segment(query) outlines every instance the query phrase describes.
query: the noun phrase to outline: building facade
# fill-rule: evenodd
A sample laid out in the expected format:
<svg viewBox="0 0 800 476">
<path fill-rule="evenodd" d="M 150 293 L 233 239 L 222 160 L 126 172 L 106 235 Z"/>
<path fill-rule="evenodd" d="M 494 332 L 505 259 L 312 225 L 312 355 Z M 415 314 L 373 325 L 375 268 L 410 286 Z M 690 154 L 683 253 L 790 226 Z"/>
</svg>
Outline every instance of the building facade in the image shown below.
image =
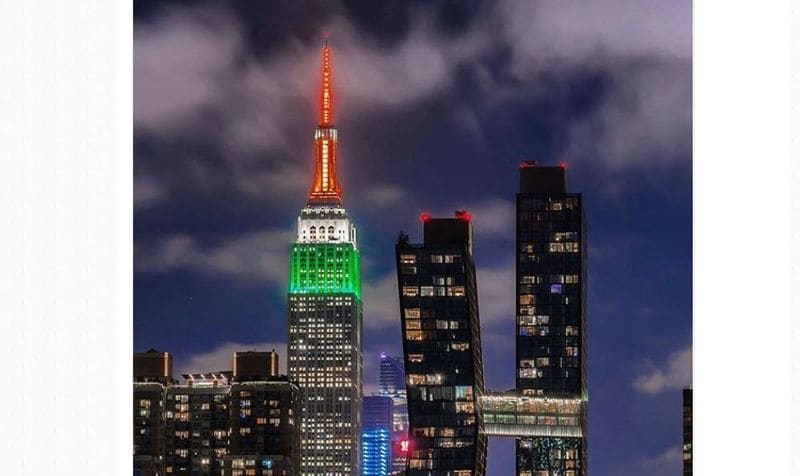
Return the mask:
<svg viewBox="0 0 800 476">
<path fill-rule="evenodd" d="M 151 349 L 149 351 L 134 354 L 133 362 L 134 366 L 133 371 L 134 380 L 133 389 L 133 448 L 134 476 L 159 476 L 164 474 L 164 450 L 165 438 L 164 431 L 165 391 L 168 386 L 174 383 L 172 376 L 172 355 L 166 352 L 161 352 Z"/>
<path fill-rule="evenodd" d="M 395 248 L 408 401 L 409 439 L 407 476 L 483 476 L 486 470 L 487 437 L 482 430 L 482 421 L 477 409 L 477 400 L 485 391 L 480 340 L 477 288 L 472 250 L 472 231 L 469 213 L 456 211 L 456 218 L 435 219 L 423 214 L 424 240 L 422 244 L 410 244 L 407 236 L 402 234 Z"/>
<path fill-rule="evenodd" d="M 302 443 L 301 474 L 306 475 L 345 476 L 359 473 L 361 425 L 362 375 L 362 315 L 360 257 L 355 228 L 343 205 L 337 170 L 338 131 L 333 125 L 333 96 L 330 51 L 326 43 L 323 52 L 320 122 L 315 134 L 315 173 L 307 205 L 302 209 L 298 218 L 296 239 L 291 246 L 288 304 L 288 377 L 298 384 L 303 394 L 301 431 Z"/>
<path fill-rule="evenodd" d="M 169 386 L 166 390 L 165 429 L 165 474 L 170 475 L 199 475 L 220 476 L 222 472 L 222 458 L 228 453 L 228 430 L 230 422 L 229 400 L 230 388 L 230 372 L 212 372 L 200 374 L 183 374 L 186 384 Z"/>
<path fill-rule="evenodd" d="M 391 439 L 393 423 L 393 412 L 394 402 L 389 396 L 365 396 L 363 400 L 361 476 L 389 476 L 391 468 Z"/>
<path fill-rule="evenodd" d="M 532 162 L 523 162 L 520 167 L 519 193 L 516 198 L 516 389 L 522 396 L 578 400 L 583 402 L 580 437 L 549 436 L 518 438 L 516 444 L 517 474 L 523 476 L 579 476 L 587 473 L 586 416 L 587 379 L 586 374 L 586 230 L 581 193 L 567 193 L 564 166 L 539 166 Z"/>
<path fill-rule="evenodd" d="M 693 439 L 692 436 L 692 419 L 693 397 L 693 392 L 692 388 L 684 388 L 682 392 L 683 398 L 683 445 L 682 449 L 683 469 L 683 474 L 686 476 L 692 474 Z"/>
<path fill-rule="evenodd" d="M 394 357 L 382 352 L 380 358 L 379 383 L 378 395 L 391 397 L 393 403 L 392 447 L 391 454 L 392 461 L 391 473 L 404 472 L 406 464 L 406 451 L 402 448 L 407 445 L 408 431 L 408 416 L 404 366 L 402 358 Z"/>
<path fill-rule="evenodd" d="M 233 359 L 233 371 L 184 374 L 184 385 L 172 379 L 172 355 L 152 350 L 134 355 L 134 475 L 295 476 L 299 475 L 300 455 L 299 414 L 301 397 L 300 389 L 284 376 L 273 375 L 277 370 L 277 355 L 273 352 L 236 352 Z"/>
</svg>

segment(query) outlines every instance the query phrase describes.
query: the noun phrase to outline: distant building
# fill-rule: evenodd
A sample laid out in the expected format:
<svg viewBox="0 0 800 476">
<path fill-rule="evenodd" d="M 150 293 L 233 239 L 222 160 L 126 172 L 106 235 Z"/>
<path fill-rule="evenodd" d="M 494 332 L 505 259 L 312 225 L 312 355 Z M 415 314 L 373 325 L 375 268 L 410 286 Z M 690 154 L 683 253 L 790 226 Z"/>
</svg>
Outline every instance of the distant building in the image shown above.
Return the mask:
<svg viewBox="0 0 800 476">
<path fill-rule="evenodd" d="M 482 422 L 477 411 L 477 399 L 485 392 L 480 339 L 477 286 L 472 251 L 472 230 L 469 213 L 458 211 L 455 218 L 433 218 L 423 214 L 424 239 L 422 244 L 411 244 L 406 235 L 401 235 L 396 246 L 396 257 L 408 402 L 409 431 L 408 476 L 450 475 L 455 476 L 484 476 L 486 471 L 487 437 L 482 431 Z"/>
<path fill-rule="evenodd" d="M 693 403 L 693 391 L 691 387 L 684 388 L 682 393 L 683 397 L 683 475 L 692 475 L 693 457 L 693 439 L 692 435 Z"/>
<path fill-rule="evenodd" d="M 394 402 L 389 396 L 365 396 L 363 400 L 361 471 L 361 476 L 389 476 L 391 468 L 391 439 L 393 423 L 393 412 Z"/>
<path fill-rule="evenodd" d="M 378 394 L 390 397 L 393 401 L 393 418 L 391 459 L 392 457 L 391 473 L 404 472 L 406 465 L 406 455 L 407 451 L 403 451 L 403 442 L 407 442 L 408 436 L 408 416 L 404 366 L 402 358 L 393 357 L 381 352 L 380 359 L 379 388 Z"/>
</svg>

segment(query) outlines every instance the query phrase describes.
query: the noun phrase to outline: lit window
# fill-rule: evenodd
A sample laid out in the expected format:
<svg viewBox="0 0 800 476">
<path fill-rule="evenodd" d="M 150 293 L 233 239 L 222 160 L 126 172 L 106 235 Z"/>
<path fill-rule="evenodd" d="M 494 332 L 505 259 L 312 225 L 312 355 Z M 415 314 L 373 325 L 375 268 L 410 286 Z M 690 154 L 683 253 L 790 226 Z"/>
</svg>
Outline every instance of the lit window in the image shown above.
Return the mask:
<svg viewBox="0 0 800 476">
<path fill-rule="evenodd" d="M 418 287 L 414 286 L 403 286 L 403 296 L 408 297 L 413 297 L 418 296 L 419 291 Z"/>
<path fill-rule="evenodd" d="M 423 354 L 408 354 L 408 356 L 409 362 L 414 363 L 419 363 L 423 362 Z"/>
<path fill-rule="evenodd" d="M 443 258 L 442 255 L 431 255 L 431 262 L 434 263 L 441 263 L 443 262 Z"/>
<path fill-rule="evenodd" d="M 562 290 L 562 285 L 560 284 L 551 284 L 550 289 L 550 293 L 553 294 L 561 294 Z"/>
<path fill-rule="evenodd" d="M 421 286 L 419 290 L 420 296 L 425 296 L 429 297 L 430 296 L 434 296 L 434 287 L 432 286 Z"/>
<path fill-rule="evenodd" d="M 419 320 L 406 320 L 406 329 L 412 329 L 414 330 L 421 329 L 421 324 Z"/>
<path fill-rule="evenodd" d="M 400 260 L 401 264 L 415 264 L 416 262 L 416 255 L 401 255 Z"/>
<path fill-rule="evenodd" d="M 447 295 L 451 295 L 457 297 L 463 297 L 465 294 L 465 287 L 463 286 L 452 286 L 450 289 L 450 293 Z"/>
<path fill-rule="evenodd" d="M 413 318 L 417 319 L 420 318 L 420 309 L 418 308 L 408 308 L 404 310 L 406 319 L 407 318 Z"/>
</svg>

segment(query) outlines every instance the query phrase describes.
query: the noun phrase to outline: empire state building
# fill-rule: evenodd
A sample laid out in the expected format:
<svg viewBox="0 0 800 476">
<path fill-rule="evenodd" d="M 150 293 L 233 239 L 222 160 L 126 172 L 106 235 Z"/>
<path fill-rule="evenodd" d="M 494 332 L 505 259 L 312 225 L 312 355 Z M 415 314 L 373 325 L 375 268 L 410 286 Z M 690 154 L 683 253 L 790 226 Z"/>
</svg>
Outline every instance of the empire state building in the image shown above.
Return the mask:
<svg viewBox="0 0 800 476">
<path fill-rule="evenodd" d="M 298 216 L 296 239 L 291 246 L 290 277 L 288 296 L 288 377 L 296 382 L 303 392 L 301 427 L 302 449 L 301 475 L 348 476 L 359 473 L 362 389 L 362 314 L 360 260 L 355 227 L 343 206 L 342 192 L 338 179 L 337 129 L 332 125 L 334 101 L 330 50 L 326 42 L 323 52 L 321 81 L 319 125 L 315 132 L 315 172 L 307 203 Z"/>
</svg>

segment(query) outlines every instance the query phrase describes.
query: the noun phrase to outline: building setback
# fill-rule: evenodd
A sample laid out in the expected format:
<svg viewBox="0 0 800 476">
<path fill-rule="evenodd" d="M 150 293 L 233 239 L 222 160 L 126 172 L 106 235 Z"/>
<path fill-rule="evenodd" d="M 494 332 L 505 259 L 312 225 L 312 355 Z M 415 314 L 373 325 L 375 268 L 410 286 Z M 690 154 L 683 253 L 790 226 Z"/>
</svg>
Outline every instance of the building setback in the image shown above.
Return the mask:
<svg viewBox="0 0 800 476">
<path fill-rule="evenodd" d="M 388 396 L 365 396 L 363 400 L 363 419 L 361 465 L 361 476 L 389 476 L 391 467 L 391 439 L 393 423 L 393 411 L 394 401 Z"/>
<path fill-rule="evenodd" d="M 465 212 L 456 212 L 456 218 L 433 218 L 423 214 L 424 240 L 423 244 L 410 244 L 407 236 L 402 234 L 396 246 L 396 258 L 408 402 L 409 431 L 408 476 L 481 476 L 485 474 L 487 445 L 487 438 L 482 431 L 482 421 L 477 411 L 477 398 L 485 392 L 480 337 L 477 289 L 472 251 L 470 215 Z"/>
<path fill-rule="evenodd" d="M 315 173 L 307 205 L 302 209 L 298 218 L 296 239 L 291 246 L 288 304 L 288 377 L 298 384 L 303 394 L 301 431 L 302 445 L 302 475 L 347 476 L 359 473 L 361 425 L 362 374 L 362 314 L 360 260 L 355 228 L 342 204 L 342 191 L 338 181 L 337 162 L 338 131 L 333 125 L 333 96 L 330 51 L 326 43 L 323 52 L 320 122 L 315 134 Z"/>
<path fill-rule="evenodd" d="M 564 166 L 539 166 L 532 162 L 523 162 L 520 167 L 519 193 L 516 198 L 516 319 L 516 389 L 522 396 L 587 400 L 585 320 L 586 282 L 586 231 L 581 193 L 567 193 Z M 575 476 L 587 474 L 586 443 L 586 405 L 583 406 L 581 437 L 553 437 L 547 436 L 518 438 L 516 444 L 517 474 L 523 476 L 543 476 L 554 475 Z"/>
</svg>

